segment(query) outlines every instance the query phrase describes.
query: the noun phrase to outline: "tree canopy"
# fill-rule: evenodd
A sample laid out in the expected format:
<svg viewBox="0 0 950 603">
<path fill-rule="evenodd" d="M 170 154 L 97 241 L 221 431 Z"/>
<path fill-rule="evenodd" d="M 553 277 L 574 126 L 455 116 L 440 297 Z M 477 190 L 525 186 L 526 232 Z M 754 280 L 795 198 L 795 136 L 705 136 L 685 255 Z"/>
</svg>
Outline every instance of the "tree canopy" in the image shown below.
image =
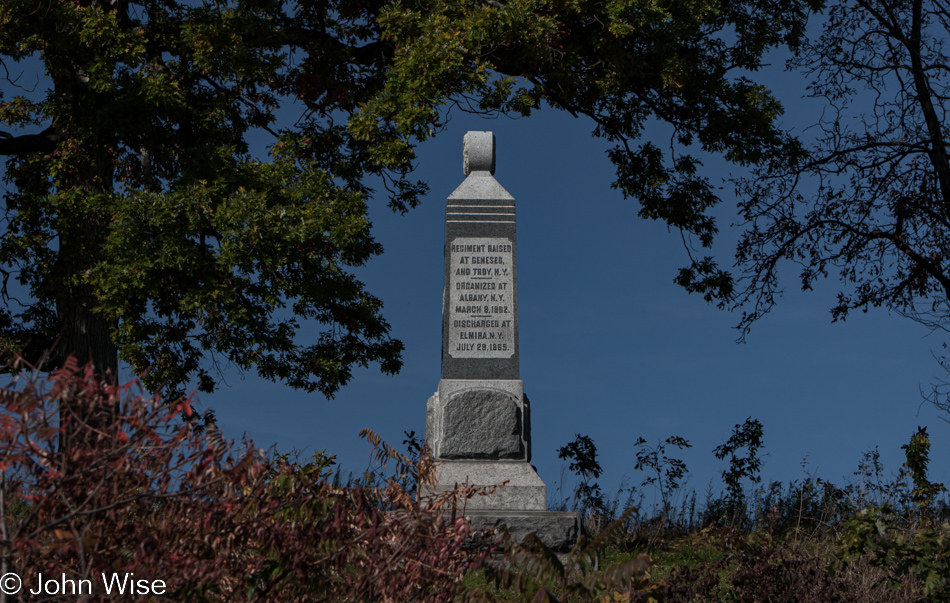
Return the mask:
<svg viewBox="0 0 950 603">
<path fill-rule="evenodd" d="M 219 358 L 292 386 L 331 395 L 350 379 L 352 367 L 378 362 L 385 373 L 399 370 L 402 344 L 391 337 L 380 303 L 351 272 L 383 250 L 372 236 L 366 204 L 383 191 L 394 211 L 406 211 L 418 204 L 426 186 L 412 179 L 414 145 L 441 131 L 447 109 L 525 115 L 547 106 L 591 119 L 594 135 L 615 142 L 616 187 L 642 204 L 641 216 L 663 220 L 708 248 L 717 227 L 709 211 L 719 200 L 692 151 L 717 153 L 740 165 L 778 162 L 801 151 L 775 124 L 782 108 L 768 90 L 752 80 L 769 48 L 798 44 L 815 0 L 604 0 L 302 0 L 296 4 L 271 1 L 0 0 L 0 155 L 6 156 L 5 224 L 0 246 L 4 306 L 0 311 L 0 337 L 6 350 L 32 359 L 52 350 L 52 365 L 71 354 L 114 372 L 119 358 L 154 382 L 178 387 L 196 378 L 204 391 L 214 388 L 213 362 Z M 695 258 L 679 275 L 680 283 L 707 296 L 729 295 L 731 279 L 708 258 Z M 639 138 L 654 117 L 673 126 L 671 152 Z M 250 153 L 249 139 L 265 131 L 271 140 L 266 157 Z M 307 320 L 323 328 L 317 341 L 300 341 L 297 330 Z"/>
</svg>

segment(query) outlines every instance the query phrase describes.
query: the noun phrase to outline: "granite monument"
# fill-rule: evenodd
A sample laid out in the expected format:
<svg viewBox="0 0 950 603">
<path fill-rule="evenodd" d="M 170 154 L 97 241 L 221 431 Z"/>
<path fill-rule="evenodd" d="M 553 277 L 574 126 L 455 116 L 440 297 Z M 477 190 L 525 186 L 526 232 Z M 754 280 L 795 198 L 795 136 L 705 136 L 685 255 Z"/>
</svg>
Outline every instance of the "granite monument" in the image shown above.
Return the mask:
<svg viewBox="0 0 950 603">
<path fill-rule="evenodd" d="M 546 487 L 531 464 L 530 407 L 519 372 L 516 211 L 515 200 L 495 178 L 495 136 L 490 132 L 467 132 L 463 145 L 463 171 L 466 178 L 448 198 L 445 217 L 445 273 L 443 299 L 442 373 L 437 392 L 427 401 L 426 436 L 437 465 L 436 492 L 450 490 L 457 485 L 484 486 L 506 484 L 490 495 L 476 497 L 468 501 L 465 511 L 475 529 L 489 528 L 502 520 L 517 539 L 533 531 L 548 547 L 560 552 L 568 551 L 579 537 L 580 521 L 578 513 L 546 511 Z"/>
</svg>

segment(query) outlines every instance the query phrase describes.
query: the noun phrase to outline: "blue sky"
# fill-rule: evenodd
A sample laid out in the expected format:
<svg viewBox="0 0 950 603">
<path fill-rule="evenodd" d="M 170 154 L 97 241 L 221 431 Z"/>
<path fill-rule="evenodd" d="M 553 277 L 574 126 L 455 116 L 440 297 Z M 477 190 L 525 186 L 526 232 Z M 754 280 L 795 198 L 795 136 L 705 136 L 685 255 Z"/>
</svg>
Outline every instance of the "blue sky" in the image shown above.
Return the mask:
<svg viewBox="0 0 950 603">
<path fill-rule="evenodd" d="M 247 376 L 232 375 L 218 393 L 201 399 L 217 410 L 221 428 L 232 438 L 246 432 L 260 445 L 276 444 L 279 451 L 327 449 L 349 471 L 359 472 L 368 464 L 369 446 L 356 435 L 367 426 L 393 444 L 401 444 L 406 429 L 424 433 L 425 400 L 436 390 L 440 372 L 444 200 L 462 180 L 462 137 L 467 130 L 493 130 L 497 140 L 497 179 L 517 201 L 521 377 L 532 404 L 533 461 L 552 496 L 562 480 L 563 463 L 555 452 L 579 433 L 594 439 L 605 473 L 599 482 L 608 491 L 616 490 L 625 475 L 634 486 L 643 478 L 635 469 L 635 440 L 640 435 L 652 443 L 677 434 L 695 446 L 680 455 L 690 469 L 688 487 L 704 492 L 710 482 L 720 488 L 719 471 L 725 466 L 711 454 L 747 416 L 761 420 L 765 435 L 763 478 L 788 482 L 806 474 L 841 483 L 855 471 L 863 452 L 878 446 L 887 471 L 897 471 L 903 459 L 901 448 L 920 424 L 929 426 L 932 439 L 932 478 L 950 483 L 949 429 L 930 405 L 921 405 L 920 387 L 926 388 L 940 369 L 930 354 L 944 341 L 908 319 L 882 311 L 854 315 L 844 323 L 830 324 L 836 282 L 830 281 L 805 294 L 797 290 L 794 269 L 786 269 L 786 293 L 770 316 L 755 325 L 745 344 L 736 344 L 738 315 L 716 309 L 672 283 L 677 269 L 688 261 L 680 237 L 660 223 L 638 219 L 636 203 L 610 188 L 614 173 L 605 153 L 607 144 L 590 136 L 590 123 L 549 109 L 528 118 L 486 120 L 456 113 L 446 132 L 419 146 L 419 175 L 432 189 L 422 205 L 405 216 L 391 214 L 382 200 L 372 202 L 375 232 L 386 251 L 358 273 L 383 303 L 395 336 L 405 341 L 405 368 L 393 378 L 366 369 L 331 401 Z M 714 251 L 729 265 L 738 231 L 733 228 L 735 200 L 726 187 L 720 219 L 721 236 Z M 713 179 L 725 177 L 728 165 L 711 160 L 706 168 Z"/>
<path fill-rule="evenodd" d="M 429 182 L 431 192 L 420 207 L 403 216 L 391 213 L 382 199 L 371 202 L 375 233 L 386 251 L 358 272 L 373 293 L 382 299 L 395 336 L 405 342 L 405 365 L 399 376 L 387 377 L 374 368 L 357 371 L 354 381 L 330 401 L 231 370 L 216 394 L 200 396 L 202 405 L 215 408 L 224 435 L 238 439 L 246 432 L 259 445 L 308 455 L 320 449 L 336 455 L 345 470 L 359 473 L 368 464 L 370 448 L 356 434 L 369 427 L 397 446 L 407 430 L 424 433 L 425 404 L 440 379 L 441 312 L 444 203 L 462 179 L 462 137 L 467 130 L 493 130 L 497 140 L 497 179 L 517 200 L 521 375 L 532 404 L 533 461 L 553 498 L 565 465 L 555 451 L 581 433 L 595 440 L 605 472 L 599 483 L 612 493 L 627 475 L 634 486 L 643 478 L 635 470 L 634 441 L 641 435 L 651 443 L 678 434 L 695 446 L 680 455 L 690 469 L 688 487 L 703 493 L 710 482 L 719 488 L 722 465 L 711 452 L 728 438 L 734 425 L 752 416 L 764 424 L 764 480 L 794 481 L 808 474 L 840 483 L 855 471 L 863 452 L 878 447 L 886 470 L 896 472 L 903 460 L 901 448 L 920 424 L 930 426 L 932 480 L 950 483 L 950 428 L 919 395 L 941 372 L 930 351 L 940 349 L 943 338 L 904 318 L 879 310 L 830 324 L 836 281 L 827 281 L 808 294 L 798 291 L 792 266 L 784 270 L 786 293 L 772 313 L 754 327 L 745 344 L 735 344 L 737 315 L 716 309 L 672 283 L 677 269 L 688 261 L 679 234 L 637 217 L 637 205 L 609 187 L 615 175 L 606 155 L 607 144 L 590 136 L 591 123 L 548 108 L 527 119 L 483 119 L 456 112 L 446 131 L 419 146 L 418 177 Z M 814 123 L 820 107 L 801 99 L 805 82 L 776 68 L 764 77 L 787 106 L 787 125 Z M 735 200 L 725 184 L 716 254 L 728 266 L 735 247 Z M 712 158 L 703 169 L 716 182 L 728 176 L 732 167 Z M 659 126 L 646 132 L 662 148 L 667 138 Z M 318 335 L 312 326 L 301 333 L 302 340 Z"/>
</svg>

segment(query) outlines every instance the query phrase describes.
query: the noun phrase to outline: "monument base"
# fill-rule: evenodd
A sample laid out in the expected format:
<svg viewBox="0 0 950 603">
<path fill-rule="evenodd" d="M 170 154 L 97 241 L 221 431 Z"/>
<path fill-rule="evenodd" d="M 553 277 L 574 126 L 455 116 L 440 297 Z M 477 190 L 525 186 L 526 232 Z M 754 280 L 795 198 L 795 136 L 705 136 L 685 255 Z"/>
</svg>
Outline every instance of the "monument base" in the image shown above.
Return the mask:
<svg viewBox="0 0 950 603">
<path fill-rule="evenodd" d="M 505 486 L 496 488 L 493 494 L 476 496 L 464 502 L 466 511 L 489 509 L 493 510 L 544 511 L 546 507 L 546 486 L 530 463 L 515 461 L 443 460 L 436 468 L 435 493 L 451 490 L 458 486 L 464 485 L 478 487 Z"/>
<path fill-rule="evenodd" d="M 481 509 L 483 510 L 466 510 L 465 515 L 472 529 L 473 536 L 471 542 L 474 547 L 489 543 L 485 540 L 492 537 L 488 531 L 500 524 L 506 525 L 511 536 L 516 542 L 521 543 L 528 534 L 535 534 L 548 549 L 558 554 L 559 558 L 563 561 L 579 539 L 581 532 L 581 518 L 579 512 L 496 510 Z"/>
<path fill-rule="evenodd" d="M 578 540 L 582 530 L 580 512 L 546 511 L 546 487 L 534 468 L 528 462 L 471 460 L 442 460 L 436 469 L 436 486 L 432 494 L 448 491 L 463 485 L 478 487 L 505 486 L 496 488 L 493 494 L 475 496 L 458 504 L 465 505 L 457 511 L 468 518 L 473 533 L 467 546 L 476 547 L 493 543 L 497 536 L 491 529 L 503 523 L 515 541 L 521 543 L 529 533 L 535 534 L 547 548 L 554 552 L 563 560 Z"/>
</svg>

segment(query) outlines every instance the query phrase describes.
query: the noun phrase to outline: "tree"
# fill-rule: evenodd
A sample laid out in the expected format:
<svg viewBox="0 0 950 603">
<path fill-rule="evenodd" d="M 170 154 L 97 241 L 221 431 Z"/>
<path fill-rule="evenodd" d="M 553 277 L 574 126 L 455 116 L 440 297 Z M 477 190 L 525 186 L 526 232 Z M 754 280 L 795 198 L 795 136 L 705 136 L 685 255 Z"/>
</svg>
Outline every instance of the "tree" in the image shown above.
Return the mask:
<svg viewBox="0 0 950 603">
<path fill-rule="evenodd" d="M 637 448 L 635 470 L 648 474 L 639 486 L 654 485 L 660 493 L 661 505 L 661 529 L 675 527 L 671 514 L 673 507 L 673 497 L 677 489 L 682 485 L 681 481 L 688 472 L 687 466 L 683 460 L 666 456 L 667 447 L 675 447 L 681 450 L 693 447 L 688 440 L 679 436 L 672 436 L 652 446 L 648 444 L 646 439 L 641 436 L 633 443 Z"/>
<path fill-rule="evenodd" d="M 388 374 L 400 369 L 402 344 L 391 338 L 379 303 L 350 272 L 383 250 L 372 236 L 366 213 L 373 185 L 386 187 L 391 208 L 403 212 L 417 204 L 426 186 L 411 180 L 413 145 L 439 132 L 449 109 L 525 115 L 545 104 L 593 119 L 594 134 L 618 143 L 610 154 L 618 169 L 616 187 L 640 200 L 644 217 L 663 219 L 708 247 L 717 228 L 705 211 L 718 201 L 708 180 L 697 175 L 698 159 L 680 152 L 691 145 L 744 165 L 794 153 L 798 147 L 773 125 L 782 108 L 766 89 L 748 79 L 770 47 L 799 42 L 812 0 L 668 2 L 617 0 L 602 2 L 522 0 L 382 1 L 305 0 L 292 4 L 263 0 L 185 2 L 0 0 L 0 154 L 7 157 L 6 221 L 0 251 L 6 306 L 0 313 L 0 335 L 6 347 L 33 360 L 52 350 L 52 367 L 71 355 L 114 374 L 118 358 L 146 374 L 147 383 L 180 387 L 195 377 L 204 392 L 215 387 L 211 362 L 221 358 L 270 379 L 330 396 L 350 379 L 352 367 L 377 362 Z M 705 259 L 694 261 L 679 277 L 691 290 L 708 291 L 725 277 Z M 671 160 L 653 142 L 634 143 L 652 117 L 671 124 L 676 133 Z M 248 140 L 264 131 L 272 138 L 266 157 L 252 156 Z M 303 321 L 319 323 L 324 330 L 315 343 L 296 338 Z"/>
<path fill-rule="evenodd" d="M 736 253 L 749 281 L 738 301 L 749 305 L 740 325 L 744 330 L 773 306 L 778 289 L 779 266 L 787 261 L 798 265 L 801 288 L 808 291 L 817 280 L 836 272 L 842 285 L 831 317 L 844 320 L 851 311 L 883 306 L 935 326 L 945 326 L 950 315 L 950 169 L 948 157 L 945 101 L 950 93 L 945 47 L 950 31 L 950 14 L 946 3 L 939 0 L 857 0 L 834 3 L 826 13 L 821 34 L 804 42 L 789 64 L 811 76 L 809 95 L 824 102 L 824 112 L 806 152 L 786 163 L 765 163 L 754 178 L 739 184 L 743 199 L 739 209 L 747 227 Z"/>
<path fill-rule="evenodd" d="M 574 502 L 575 506 L 580 503 L 582 511 L 586 512 L 591 511 L 606 514 L 607 510 L 602 491 L 595 479 L 599 478 L 602 473 L 602 468 L 597 458 L 597 451 L 595 443 L 589 436 L 576 434 L 575 440 L 558 449 L 558 459 L 569 460 L 569 469 L 582 480 L 574 490 Z"/>
<path fill-rule="evenodd" d="M 9 304 L 2 317 L 4 342 L 34 359 L 55 343 L 58 360 L 71 355 L 115 374 L 119 357 L 138 371 L 148 370 L 148 382 L 179 386 L 196 374 L 204 391 L 215 383 L 201 357 L 206 352 L 297 387 L 330 395 L 349 379 L 351 367 L 378 361 L 385 373 L 399 370 L 402 345 L 391 338 L 378 301 L 348 272 L 382 250 L 369 233 L 364 176 L 392 173 L 330 118 L 319 130 L 307 124 L 293 132 L 271 130 L 282 95 L 306 96 L 307 111 L 329 115 L 352 106 L 384 65 L 383 55 L 364 45 L 361 53 L 339 40 L 365 36 L 354 23 L 369 18 L 363 10 L 325 22 L 332 5 L 305 6 L 297 16 L 301 32 L 275 21 L 281 4 L 55 3 L 48 6 L 3 2 L 0 41 L 9 90 L 34 77 L 23 74 L 33 61 L 41 61 L 50 87 L 39 101 L 24 94 L 3 101 L 2 122 L 17 128 L 42 123 L 44 131 L 0 139 L 0 153 L 8 155 L 7 178 L 15 187 L 6 196 L 8 227 L 0 249 L 4 272 L 29 290 L 29 300 Z M 268 162 L 250 157 L 248 138 L 256 128 L 274 132 Z M 299 321 L 310 319 L 326 326 L 318 342 L 295 341 Z M 312 56 L 293 68 L 295 40 L 306 32 Z M 409 167 L 407 162 L 394 166 L 396 185 L 416 191 L 400 177 Z M 307 77 L 322 84 L 300 91 Z M 393 198 L 397 208 L 416 203 Z"/>
<path fill-rule="evenodd" d="M 758 454 L 763 444 L 763 426 L 758 420 L 748 417 L 743 424 L 736 424 L 732 434 L 726 442 L 712 450 L 718 460 L 729 459 L 729 468 L 722 471 L 723 480 L 726 486 L 726 493 L 722 503 L 727 516 L 721 519 L 726 519 L 732 526 L 746 522 L 746 496 L 742 481 L 747 479 L 754 484 L 760 482 L 761 459 Z M 738 456 L 738 452 L 746 450 L 746 456 Z"/>
</svg>

